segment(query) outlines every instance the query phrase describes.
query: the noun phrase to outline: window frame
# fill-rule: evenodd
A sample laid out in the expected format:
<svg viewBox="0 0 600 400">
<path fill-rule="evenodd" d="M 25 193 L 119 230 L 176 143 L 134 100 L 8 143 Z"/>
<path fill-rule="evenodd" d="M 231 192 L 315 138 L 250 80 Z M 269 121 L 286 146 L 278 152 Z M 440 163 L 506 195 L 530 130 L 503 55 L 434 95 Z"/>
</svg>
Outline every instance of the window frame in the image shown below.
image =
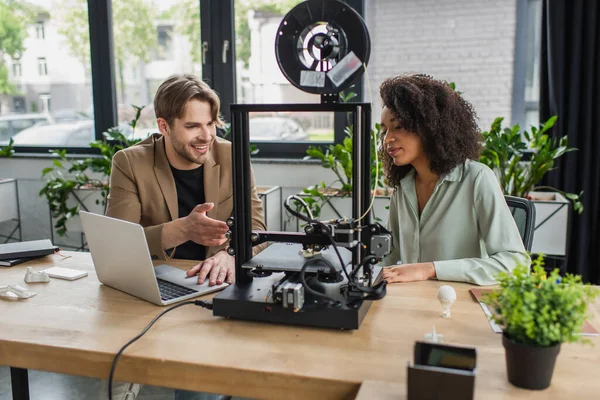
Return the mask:
<svg viewBox="0 0 600 400">
<path fill-rule="evenodd" d="M 48 69 L 47 58 L 45 57 L 39 57 L 37 58 L 38 66 L 38 76 L 48 76 Z"/>
<path fill-rule="evenodd" d="M 220 96 L 222 104 L 235 104 L 237 91 L 236 84 L 235 58 L 235 42 L 234 29 L 235 25 L 234 0 L 224 0 L 217 2 L 209 0 L 201 0 L 201 42 L 208 42 L 207 62 L 210 68 L 203 68 L 203 77 Z M 270 158 L 303 159 L 309 146 L 322 147 L 342 143 L 345 137 L 344 130 L 348 124 L 344 113 L 335 113 L 334 118 L 334 142 L 292 142 L 288 143 L 274 142 L 252 142 L 259 151 L 252 157 L 257 158 Z M 224 40 L 229 40 L 228 64 L 220 65 L 219 60 L 214 58 L 220 56 Z M 355 84 L 353 90 L 357 95 L 351 102 L 363 102 L 363 78 L 361 77 Z M 364 18 L 364 0 L 342 0 L 353 8 Z M 222 107 L 222 113 L 228 122 L 230 113 L 228 107 Z M 215 32 L 211 29 L 216 21 L 220 27 L 219 31 Z"/>
<path fill-rule="evenodd" d="M 236 102 L 234 15 L 234 0 L 197 0 L 200 11 L 201 35 L 201 44 L 208 43 L 208 50 L 202 64 L 202 76 L 220 96 L 222 106 L 222 114 L 229 120 L 229 105 Z M 112 0 L 99 1 L 95 0 L 87 0 L 90 38 L 90 51 L 95 133 L 95 140 L 103 139 L 102 133 L 118 124 L 113 36 Z M 334 119 L 334 142 L 300 142 L 294 143 L 266 142 L 256 143 L 259 151 L 256 157 L 263 158 L 285 158 L 300 159 L 305 157 L 308 146 L 325 146 L 343 142 L 345 136 L 344 129 L 347 125 L 344 115 L 336 115 Z M 46 154 L 57 146 L 15 146 L 15 154 Z M 67 147 L 67 154 L 87 155 L 99 154 L 99 150 L 88 147 Z M 343 0 L 356 10 L 364 17 L 365 0 Z M 363 102 L 363 77 L 351 89 L 358 94 L 352 102 Z M 223 43 L 227 40 L 229 44 L 225 52 L 227 58 L 226 63 L 222 63 Z M 45 26 L 38 21 L 35 26 L 37 39 L 41 25 L 45 37 Z M 48 61 L 46 57 L 40 57 L 45 59 L 46 76 L 48 76 Z"/>
<path fill-rule="evenodd" d="M 21 78 L 22 76 L 22 65 L 20 61 L 12 61 L 12 69 L 13 77 L 17 78 Z M 17 72 L 18 70 L 18 74 Z"/>
<path fill-rule="evenodd" d="M 43 20 L 39 20 L 35 23 L 36 39 L 39 40 L 45 40 L 45 23 Z"/>
<path fill-rule="evenodd" d="M 519 124 L 522 128 L 529 129 L 526 125 L 526 118 L 527 112 L 534 111 L 539 111 L 539 101 L 529 101 L 525 99 L 527 64 L 527 48 L 530 41 L 536 39 L 529 37 L 528 32 L 531 16 L 529 10 L 529 4 L 532 2 L 541 2 L 541 0 L 517 0 L 516 17 L 515 48 L 513 82 L 512 105 L 511 114 L 512 124 Z M 541 53 L 541 48 L 537 50 Z"/>
</svg>

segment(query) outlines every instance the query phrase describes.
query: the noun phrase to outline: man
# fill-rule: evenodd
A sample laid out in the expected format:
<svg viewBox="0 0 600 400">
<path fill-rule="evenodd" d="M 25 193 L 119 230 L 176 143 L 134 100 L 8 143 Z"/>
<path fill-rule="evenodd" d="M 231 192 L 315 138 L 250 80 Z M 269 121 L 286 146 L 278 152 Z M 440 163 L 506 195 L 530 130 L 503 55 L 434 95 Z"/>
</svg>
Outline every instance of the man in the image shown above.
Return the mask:
<svg viewBox="0 0 600 400">
<path fill-rule="evenodd" d="M 219 115 L 220 101 L 217 95 L 208 85 L 192 75 L 172 75 L 160 85 L 153 101 L 160 134 L 154 134 L 136 145 L 117 152 L 113 158 L 106 215 L 143 225 L 151 255 L 161 259 L 176 258 L 202 260 L 187 272 L 188 276 L 198 275 L 198 283 L 203 284 L 207 278 L 211 286 L 225 282 L 233 283 L 235 279 L 235 259 L 225 251 L 227 226 L 225 222 L 232 213 L 233 199 L 231 143 L 216 136 L 216 127 L 224 124 Z M 265 230 L 262 206 L 252 180 L 252 224 L 254 229 Z M 140 384 L 117 382 L 113 388 L 113 399 L 135 398 L 140 390 Z M 218 395 L 176 391 L 176 399 L 193 398 L 197 395 L 207 399 L 217 399 Z M 101 396 L 106 392 L 107 385 L 105 380 Z M 256 246 L 254 252 L 258 252 L 262 247 Z"/>
<path fill-rule="evenodd" d="M 208 85 L 192 75 L 172 75 L 160 85 L 154 99 L 154 106 L 160 135 L 154 134 L 136 145 L 114 154 L 106 215 L 141 224 L 144 228 L 151 255 L 162 259 L 175 258 L 203 260 L 187 272 L 188 276 L 198 275 L 198 283 L 202 284 L 208 277 L 210 286 L 225 282 L 232 283 L 235 278 L 235 266 L 233 257 L 227 254 L 225 233 L 229 230 L 225 222 L 232 213 L 233 199 L 231 143 L 216 136 L 216 127 L 224 124 L 219 115 L 220 101 L 217 95 Z M 262 206 L 255 188 L 252 183 L 252 224 L 254 229 L 265 230 Z"/>
</svg>

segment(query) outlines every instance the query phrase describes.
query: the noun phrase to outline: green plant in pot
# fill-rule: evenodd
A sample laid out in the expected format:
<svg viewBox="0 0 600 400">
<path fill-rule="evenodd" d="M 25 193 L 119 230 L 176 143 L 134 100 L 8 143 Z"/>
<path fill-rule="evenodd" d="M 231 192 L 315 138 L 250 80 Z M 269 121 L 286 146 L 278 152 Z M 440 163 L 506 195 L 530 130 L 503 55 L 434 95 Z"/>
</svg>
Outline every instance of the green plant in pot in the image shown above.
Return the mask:
<svg viewBox="0 0 600 400">
<path fill-rule="evenodd" d="M 553 116 L 538 127 L 532 126 L 530 131 L 522 130 L 518 124 L 511 127 L 502 128 L 503 117 L 496 118 L 492 124 L 490 130 L 482 133 L 484 138 L 484 147 L 480 161 L 496 172 L 505 195 L 521 197 L 531 197 L 531 192 L 538 190 L 550 190 L 560 193 L 572 202 L 575 211 L 582 213 L 584 208 L 579 198 L 584 194 L 566 193 L 558 189 L 547 186 L 537 186 L 546 174 L 555 168 L 555 161 L 567 153 L 577 149 L 568 146 L 568 139 L 566 135 L 561 138 L 551 138 L 547 133 L 554 125 L 557 117 Z M 528 163 L 524 159 L 526 155 L 530 156 Z"/>
<path fill-rule="evenodd" d="M 548 275 L 543 268 L 543 257 L 539 256 L 533 263 L 533 273 L 526 266 L 519 266 L 511 273 L 502 273 L 497 277 L 500 288 L 485 296 L 484 300 L 492 309 L 494 321 L 503 326 L 503 343 L 505 350 L 508 380 L 516 386 L 528 389 L 539 390 L 547 388 L 551 382 L 556 358 L 560 350 L 561 343 L 584 341 L 580 334 L 587 315 L 587 307 L 599 294 L 597 289 L 590 285 L 582 283 L 581 277 L 569 274 L 561 278 L 557 269 Z"/>
<path fill-rule="evenodd" d="M 335 174 L 337 179 L 327 185 L 324 181 L 320 183 L 303 189 L 302 194 L 314 217 L 318 218 L 324 205 L 329 201 L 331 196 L 350 196 L 352 191 L 352 184 L 353 164 L 352 160 L 354 127 L 351 123 L 344 129 L 345 137 L 342 143 L 324 147 L 310 146 L 307 150 L 307 159 L 319 159 L 323 168 L 330 169 Z M 377 122 L 371 130 L 371 189 L 381 188 L 377 194 L 389 195 L 389 191 L 383 185 L 383 162 L 377 159 L 379 140 L 381 131 L 380 126 Z M 354 92 L 340 92 L 340 103 L 348 103 L 358 95 Z M 350 121 L 350 114 L 345 117 Z M 300 206 L 297 202 L 296 206 L 299 210 Z"/>
<path fill-rule="evenodd" d="M 58 235 L 63 236 L 67 233 L 67 221 L 77 215 L 81 207 L 85 207 L 84 202 L 76 195 L 76 191 L 83 189 L 100 189 L 101 199 L 95 202 L 105 207 L 109 184 L 108 180 L 111 174 L 112 158 L 117 151 L 128 147 L 140 141 L 135 138 L 135 132 L 143 107 L 133 106 L 135 110 L 135 117 L 128 124 L 132 129 L 131 133 L 127 133 L 118 127 L 111 128 L 103 133 L 104 139 L 91 142 L 90 146 L 99 151 L 99 155 L 92 156 L 77 160 L 69 159 L 65 149 L 50 151 L 57 158 L 53 160 L 53 166 L 42 169 L 42 177 L 46 178 L 46 183 L 39 193 L 40 196 L 45 196 L 49 204 L 51 215 L 56 221 L 55 228 Z M 77 200 L 74 205 L 70 204 L 69 200 L 72 196 Z M 90 177 L 90 173 L 97 174 L 98 178 Z"/>
<path fill-rule="evenodd" d="M 316 159 L 320 160 L 322 167 L 333 171 L 337 179 L 328 185 L 324 181 L 319 184 L 303 189 L 303 198 L 311 210 L 312 214 L 316 219 L 320 216 L 323 205 L 329 200 L 328 197 L 335 196 L 350 196 L 352 191 L 352 184 L 353 164 L 352 159 L 353 145 L 352 141 L 353 133 L 353 126 L 351 125 L 345 128 L 345 134 L 346 136 L 341 144 L 329 145 L 323 149 L 315 146 L 310 146 L 307 151 L 308 158 Z M 380 137 L 380 125 L 375 123 L 375 129 L 371 129 L 371 189 L 379 188 L 377 194 L 388 195 L 388 190 L 383 187 L 383 164 L 381 160 L 377 159 L 378 144 L 375 139 Z"/>
</svg>

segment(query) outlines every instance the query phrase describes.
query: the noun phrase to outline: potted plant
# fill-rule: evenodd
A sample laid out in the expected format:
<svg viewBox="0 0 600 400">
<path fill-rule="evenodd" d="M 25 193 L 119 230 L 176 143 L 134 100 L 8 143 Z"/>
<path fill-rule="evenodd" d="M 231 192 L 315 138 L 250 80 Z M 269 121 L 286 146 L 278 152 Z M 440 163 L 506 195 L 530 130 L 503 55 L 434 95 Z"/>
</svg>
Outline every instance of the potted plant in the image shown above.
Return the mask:
<svg viewBox="0 0 600 400">
<path fill-rule="evenodd" d="M 526 266 L 519 266 L 511 273 L 501 273 L 497 278 L 500 288 L 485 295 L 484 300 L 492 310 L 494 321 L 503 327 L 503 345 L 505 349 L 506 363 L 508 379 L 513 385 L 523 388 L 537 390 L 545 389 L 550 385 L 556 359 L 562 343 L 583 341 L 581 331 L 587 315 L 587 306 L 599 294 L 596 288 L 582 282 L 581 277 L 568 274 L 561 279 L 557 268 L 548 276 L 543 267 L 543 257 L 539 256 L 533 263 L 533 273 Z"/>
<path fill-rule="evenodd" d="M 308 158 L 319 159 L 322 167 L 333 171 L 337 179 L 328 184 L 324 182 L 303 189 L 301 195 L 310 208 L 314 217 L 337 218 L 350 215 L 351 211 L 350 197 L 352 192 L 352 172 L 353 165 L 352 160 L 353 142 L 352 144 L 353 127 L 349 126 L 345 128 L 346 137 L 341 144 L 329 145 L 324 149 L 310 145 L 307 151 Z M 389 203 L 389 198 L 392 190 L 383 186 L 383 162 L 376 157 L 378 144 L 372 139 L 371 144 L 371 189 L 375 191 L 377 206 L 386 207 Z M 379 124 L 375 124 L 375 128 L 371 132 L 373 139 L 379 138 L 380 128 Z M 385 212 L 375 212 L 375 218 L 379 219 Z M 375 207 L 375 210 L 382 207 Z"/>
<path fill-rule="evenodd" d="M 113 155 L 118 151 L 141 141 L 135 138 L 135 130 L 141 114 L 143 107 L 133 106 L 136 111 L 134 119 L 128 124 L 132 129 L 131 133 L 127 134 L 119 127 L 111 128 L 104 132 L 104 140 L 99 140 L 89 143 L 91 147 L 99 150 L 99 156 L 93 156 L 74 161 L 67 158 L 66 149 L 50 151 L 57 159 L 53 160 L 53 166 L 42 169 L 42 177 L 47 179 L 46 183 L 40 191 L 40 196 L 45 196 L 48 201 L 51 215 L 55 222 L 54 227 L 59 236 L 67 235 L 69 220 L 78 215 L 80 208 L 88 210 L 94 203 L 104 209 L 109 186 L 108 180 L 111 173 Z M 89 173 L 98 174 L 98 178 L 89 177 Z"/>
<path fill-rule="evenodd" d="M 348 216 L 352 213 L 351 201 L 353 168 L 352 156 L 353 148 L 353 126 L 349 125 L 344 129 L 345 137 L 342 143 L 329 145 L 324 148 L 313 146 L 308 146 L 306 159 L 316 159 L 320 161 L 322 167 L 331 170 L 338 178 L 327 185 L 324 181 L 320 183 L 303 189 L 300 195 L 307 204 L 315 218 L 330 219 Z M 371 190 L 375 191 L 375 199 L 372 211 L 375 220 L 379 221 L 386 214 L 385 209 L 389 208 L 389 199 L 392 189 L 383 186 L 383 162 L 377 158 L 378 140 L 380 136 L 380 125 L 375 123 L 375 127 L 371 131 L 372 138 L 371 143 Z M 353 92 L 340 92 L 340 102 L 346 103 L 357 95 Z M 302 210 L 301 206 L 296 202 L 297 210 Z"/>
<path fill-rule="evenodd" d="M 569 201 L 573 203 L 573 209 L 579 213 L 583 213 L 583 206 L 580 199 L 584 192 L 577 194 L 567 193 L 552 187 L 538 185 L 545 175 L 555 167 L 555 161 L 568 152 L 577 150 L 568 146 L 567 137 L 551 138 L 547 132 L 553 127 L 556 120 L 556 116 L 549 119 L 538 128 L 532 126 L 530 132 L 521 129 L 519 125 L 502 128 L 503 118 L 496 118 L 489 131 L 483 132 L 484 146 L 480 161 L 496 172 L 504 194 L 514 196 L 528 198 L 534 202 L 536 209 L 535 231 L 532 252 L 557 255 L 566 255 L 566 237 L 568 217 Z M 551 190 L 543 193 L 539 190 Z"/>
</svg>

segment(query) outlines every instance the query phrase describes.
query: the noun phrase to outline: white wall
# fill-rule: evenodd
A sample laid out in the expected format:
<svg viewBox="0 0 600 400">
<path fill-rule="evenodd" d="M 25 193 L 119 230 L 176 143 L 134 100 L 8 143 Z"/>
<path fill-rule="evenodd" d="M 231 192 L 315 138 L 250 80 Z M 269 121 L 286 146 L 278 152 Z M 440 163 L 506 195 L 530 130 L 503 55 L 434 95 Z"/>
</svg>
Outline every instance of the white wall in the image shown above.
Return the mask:
<svg viewBox="0 0 600 400">
<path fill-rule="evenodd" d="M 374 121 L 378 120 L 380 107 L 378 86 L 385 78 L 403 73 L 415 72 L 430 74 L 436 78 L 455 82 L 458 90 L 464 92 L 464 97 L 472 103 L 479 117 L 481 127 L 488 127 L 495 117 L 503 116 L 510 121 L 512 99 L 514 51 L 516 20 L 516 0 L 366 0 L 366 19 L 371 38 L 371 58 L 368 67 L 374 105 Z M 365 87 L 366 100 L 370 99 Z"/>
<path fill-rule="evenodd" d="M 253 167 L 256 183 L 257 185 L 264 186 L 277 185 L 285 188 L 294 189 L 301 188 L 322 182 L 330 183 L 335 179 L 335 175 L 329 170 L 327 170 L 318 165 L 310 164 L 286 163 L 277 163 L 261 161 L 253 161 Z M 28 158 L 15 157 L 11 158 L 0 158 L 0 178 L 35 179 L 41 179 L 41 172 L 44 168 L 52 166 L 52 158 Z"/>
<path fill-rule="evenodd" d="M 317 184 L 319 184 L 323 181 L 328 185 L 336 179 L 335 174 L 330 170 L 325 169 L 319 165 L 309 164 L 278 164 L 259 162 L 253 162 L 253 168 L 255 176 L 256 184 L 262 186 L 268 186 L 273 185 L 282 187 L 284 200 L 288 196 L 292 194 L 297 193 L 303 188 Z"/>
</svg>

